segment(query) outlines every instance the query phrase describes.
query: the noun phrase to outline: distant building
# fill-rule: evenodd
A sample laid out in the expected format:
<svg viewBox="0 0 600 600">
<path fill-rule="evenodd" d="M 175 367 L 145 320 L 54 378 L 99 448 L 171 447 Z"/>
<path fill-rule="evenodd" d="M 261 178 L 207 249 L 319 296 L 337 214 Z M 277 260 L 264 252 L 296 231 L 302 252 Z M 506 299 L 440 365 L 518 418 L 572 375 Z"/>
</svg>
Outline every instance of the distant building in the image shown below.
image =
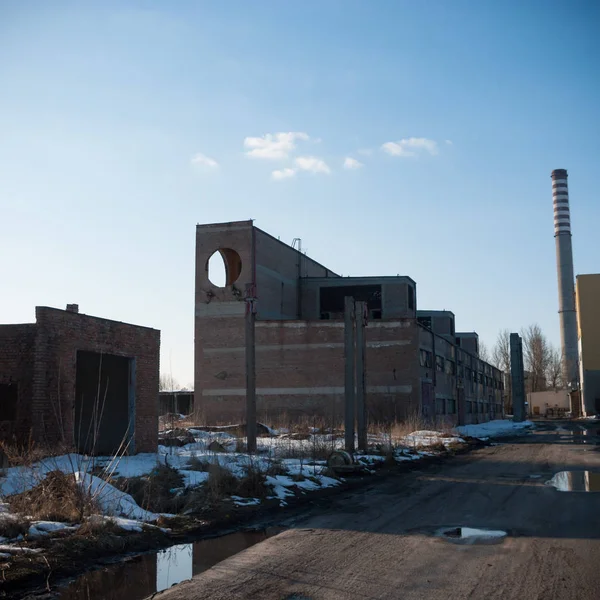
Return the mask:
<svg viewBox="0 0 600 600">
<path fill-rule="evenodd" d="M 71 304 L 64 310 L 46 307 L 35 307 L 36 323 L 0 325 L 0 440 L 25 444 L 31 440 L 43 444 L 63 444 L 84 453 L 113 454 L 118 451 L 131 453 L 156 451 L 158 441 L 158 393 L 160 334 L 158 330 L 80 314 L 77 305 Z"/>
<path fill-rule="evenodd" d="M 277 415 L 321 417 L 340 421 L 344 408 L 344 297 L 349 296 L 367 303 L 368 323 L 366 330 L 366 390 L 369 420 L 381 422 L 419 414 L 427 418 L 438 418 L 454 424 L 481 422 L 502 415 L 502 373 L 478 357 L 477 333 L 455 335 L 453 313 L 446 311 L 417 311 L 416 282 L 408 276 L 378 277 L 342 277 L 290 246 L 254 226 L 252 221 L 197 225 L 196 235 L 195 344 L 195 411 L 208 421 L 237 421 L 245 417 L 245 294 L 250 293 L 257 298 L 255 342 L 257 411 L 260 418 L 266 420 Z M 226 279 L 224 287 L 216 287 L 209 278 L 209 260 L 217 251 L 225 263 Z"/>
<path fill-rule="evenodd" d="M 600 274 L 577 275 L 576 282 L 576 292 L 578 327 L 578 340 L 580 361 L 579 366 L 579 372 L 582 408 L 585 415 L 591 415 L 600 414 Z"/>
<path fill-rule="evenodd" d="M 564 390 L 558 390 L 554 391 L 544 391 L 529 393 L 527 394 L 528 410 L 528 414 L 534 417 L 538 416 L 543 417 L 560 417 L 571 411 L 570 399 L 568 391 Z"/>
<path fill-rule="evenodd" d="M 161 416 L 169 414 L 188 415 L 193 412 L 194 400 L 194 391 L 182 390 L 180 391 L 163 391 L 159 392 L 159 415 Z"/>
</svg>

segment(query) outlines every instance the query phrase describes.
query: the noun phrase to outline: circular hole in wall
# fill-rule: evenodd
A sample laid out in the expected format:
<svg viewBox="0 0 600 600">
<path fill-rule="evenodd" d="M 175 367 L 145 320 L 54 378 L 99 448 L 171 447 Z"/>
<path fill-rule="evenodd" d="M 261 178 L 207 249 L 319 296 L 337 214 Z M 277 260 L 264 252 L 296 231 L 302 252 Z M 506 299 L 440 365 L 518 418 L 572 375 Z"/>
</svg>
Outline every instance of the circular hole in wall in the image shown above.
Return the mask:
<svg viewBox="0 0 600 600">
<path fill-rule="evenodd" d="M 237 281 L 241 273 L 242 267 L 242 262 L 240 256 L 235 250 L 228 248 L 222 248 L 215 251 L 209 258 L 207 262 L 208 279 L 214 286 L 222 288 L 231 285 Z"/>
</svg>

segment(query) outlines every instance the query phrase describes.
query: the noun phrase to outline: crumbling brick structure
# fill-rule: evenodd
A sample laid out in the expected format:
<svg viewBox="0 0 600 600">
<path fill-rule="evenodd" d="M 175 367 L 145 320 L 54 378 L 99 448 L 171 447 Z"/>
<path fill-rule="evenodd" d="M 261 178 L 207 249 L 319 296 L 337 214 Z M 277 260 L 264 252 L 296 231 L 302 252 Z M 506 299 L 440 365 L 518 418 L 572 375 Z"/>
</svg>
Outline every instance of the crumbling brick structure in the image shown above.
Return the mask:
<svg viewBox="0 0 600 600">
<path fill-rule="evenodd" d="M 80 314 L 77 305 L 68 305 L 66 310 L 36 306 L 36 324 L 0 325 L 0 439 L 22 443 L 32 440 L 46 444 L 61 443 L 83 452 L 105 454 L 126 451 L 130 453 L 155 451 L 158 443 L 158 396 L 160 331 L 153 329 Z"/>
<path fill-rule="evenodd" d="M 408 276 L 378 277 L 342 277 L 303 254 L 297 247 L 287 245 L 254 226 L 252 221 L 196 225 L 195 344 L 195 412 L 210 422 L 231 422 L 245 419 L 246 377 L 245 296 L 249 294 L 256 299 L 255 349 L 257 414 L 261 420 L 284 415 L 292 418 L 321 416 L 336 423 L 342 422 L 344 403 L 344 298 L 348 296 L 367 303 L 368 323 L 366 330 L 366 403 L 370 422 L 394 421 L 415 414 L 453 424 L 475 423 L 502 416 L 502 373 L 479 358 L 477 344 L 468 343 L 477 333 L 455 334 L 454 315 L 445 311 L 417 311 L 416 282 Z M 215 254 L 221 255 L 225 268 L 225 281 L 216 286 L 209 274 L 210 258 Z"/>
</svg>

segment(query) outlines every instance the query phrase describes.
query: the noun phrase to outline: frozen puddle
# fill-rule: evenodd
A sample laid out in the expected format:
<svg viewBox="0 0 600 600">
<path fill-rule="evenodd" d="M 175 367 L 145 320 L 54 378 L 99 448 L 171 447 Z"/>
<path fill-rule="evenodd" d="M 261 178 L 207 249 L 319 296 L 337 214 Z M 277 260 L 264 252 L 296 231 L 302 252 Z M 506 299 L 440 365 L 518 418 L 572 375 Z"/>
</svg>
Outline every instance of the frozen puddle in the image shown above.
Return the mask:
<svg viewBox="0 0 600 600">
<path fill-rule="evenodd" d="M 555 474 L 553 478 L 545 483 L 554 487 L 559 491 L 564 492 L 600 492 L 600 472 L 584 471 L 563 471 Z"/>
<path fill-rule="evenodd" d="M 454 543 L 463 544 L 488 544 L 501 543 L 507 535 L 507 531 L 498 530 L 482 529 L 466 527 L 455 527 L 451 528 L 445 528 L 439 531 L 438 535 L 443 538 Z"/>
<path fill-rule="evenodd" d="M 58 597 L 62 600 L 106 600 L 117 596 L 129 600 L 142 600 L 207 570 L 222 561 L 252 546 L 280 533 L 282 529 L 271 529 L 242 531 L 216 538 L 206 539 L 190 544 L 175 545 L 157 553 L 143 555 L 132 560 L 122 562 L 86 573 L 59 591 Z"/>
</svg>

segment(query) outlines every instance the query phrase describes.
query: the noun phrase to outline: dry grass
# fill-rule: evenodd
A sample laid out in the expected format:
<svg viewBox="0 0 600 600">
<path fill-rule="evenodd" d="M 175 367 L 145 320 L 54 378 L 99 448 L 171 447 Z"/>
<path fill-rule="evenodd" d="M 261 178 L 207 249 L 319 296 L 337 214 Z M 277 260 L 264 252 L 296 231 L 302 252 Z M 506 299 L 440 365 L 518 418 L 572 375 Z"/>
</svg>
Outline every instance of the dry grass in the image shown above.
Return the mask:
<svg viewBox="0 0 600 600">
<path fill-rule="evenodd" d="M 25 535 L 29 529 L 30 523 L 28 519 L 14 515 L 0 515 L 0 537 L 10 538 L 9 539 L 18 537 L 20 535 Z"/>
<path fill-rule="evenodd" d="M 13 512 L 30 516 L 35 520 L 44 520 L 74 523 L 80 522 L 84 517 L 98 511 L 93 498 L 76 482 L 73 474 L 66 474 L 60 471 L 52 471 L 37 485 L 30 490 L 7 498 L 9 504 Z"/>
<path fill-rule="evenodd" d="M 180 510 L 183 504 L 182 498 L 171 490 L 184 487 L 184 480 L 182 475 L 174 468 L 168 465 L 160 464 L 147 476 L 128 478 L 114 478 L 110 483 L 122 491 L 131 495 L 140 507 L 153 512 L 175 513 Z"/>
<path fill-rule="evenodd" d="M 85 520 L 77 531 L 76 535 L 88 537 L 87 536 L 97 537 L 109 534 L 116 535 L 124 535 L 124 530 L 118 526 L 114 520 L 103 518 L 97 515 L 92 515 L 91 517 Z"/>
<path fill-rule="evenodd" d="M 67 453 L 73 449 L 63 444 L 42 444 L 36 443 L 30 439 L 25 443 L 16 443 L 0 441 L 0 453 L 5 455 L 9 467 L 18 467 L 16 466 L 30 467 L 35 463 L 49 457 L 62 455 Z"/>
</svg>

